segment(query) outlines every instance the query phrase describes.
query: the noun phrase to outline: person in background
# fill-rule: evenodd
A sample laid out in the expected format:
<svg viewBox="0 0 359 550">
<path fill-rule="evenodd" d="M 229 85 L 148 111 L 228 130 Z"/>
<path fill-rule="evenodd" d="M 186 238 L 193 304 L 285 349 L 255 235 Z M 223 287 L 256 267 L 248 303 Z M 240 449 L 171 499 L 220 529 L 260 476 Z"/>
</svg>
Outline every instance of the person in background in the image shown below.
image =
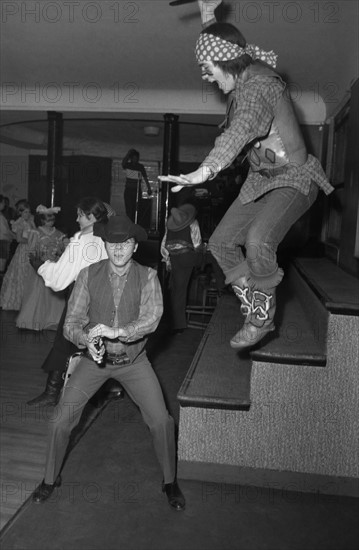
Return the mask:
<svg viewBox="0 0 359 550">
<path fill-rule="evenodd" d="M 108 222 L 108 211 L 105 204 L 98 198 L 90 196 L 82 198 L 77 205 L 77 219 L 80 229 L 72 238 L 60 258 L 56 262 L 48 260 L 38 268 L 38 273 L 43 279 L 46 286 L 57 292 L 65 291 L 68 297 L 71 292 L 73 285 L 81 269 L 108 257 L 103 240 L 93 235 L 93 226 L 96 221 Z M 78 350 L 76 346 L 63 336 L 63 325 L 66 313 L 66 304 L 65 306 L 57 330 L 53 346 L 41 367 L 48 375 L 44 392 L 26 404 L 30 405 L 53 406 L 57 403 L 63 384 L 63 374 L 66 369 L 67 359 Z M 123 389 L 117 386 L 112 389 L 114 397 L 123 397 Z"/>
<path fill-rule="evenodd" d="M 166 268 L 170 273 L 170 280 L 169 284 L 172 319 L 172 329 L 174 334 L 182 333 L 187 326 L 186 313 L 187 297 L 188 287 L 192 273 L 194 267 L 200 264 L 202 257 L 199 253 L 202 249 L 201 246 L 202 242 L 200 229 L 196 216 L 196 208 L 191 204 L 184 204 L 176 208 L 171 208 L 171 214 L 167 221 L 165 234 L 161 243 L 161 253 L 163 260 L 166 264 Z"/>
<path fill-rule="evenodd" d="M 3 212 L 3 214 L 7 220 L 10 227 L 12 221 L 16 218 L 16 212 L 14 208 L 10 206 L 10 202 L 8 197 L 7 196 L 3 196 L 3 198 L 5 205 Z"/>
<path fill-rule="evenodd" d="M 274 330 L 274 316 L 276 308 L 276 289 L 283 277 L 283 271 L 277 263 L 277 248 L 291 227 L 313 204 L 321 188 L 327 195 L 333 191 L 318 160 L 307 152 L 306 146 L 283 80 L 275 71 L 277 56 L 273 51 L 267 52 L 255 45 L 248 44 L 239 30 L 231 24 L 215 22 L 205 27 L 197 40 L 195 54 L 205 82 L 216 83 L 222 92 L 229 97 L 224 131 L 216 140 L 213 148 L 196 171 L 180 176 L 159 176 L 163 180 L 167 180 L 177 184 L 171 191 L 177 192 L 185 186 L 197 185 L 214 178 L 217 174 L 230 165 L 243 149 L 247 150 L 250 167 L 237 199 L 231 205 L 209 240 L 209 249 L 218 262 L 241 303 L 241 311 L 245 316 L 244 326 L 233 337 L 230 342 L 231 347 L 241 350 L 257 344 L 265 335 Z M 199 1 L 201 12 L 206 6 L 214 3 Z"/>
<path fill-rule="evenodd" d="M 139 161 L 140 159 L 140 153 L 134 149 L 130 149 L 122 161 L 122 166 L 125 171 L 126 177 L 124 195 L 124 199 L 126 214 L 133 222 L 136 218 L 136 213 L 139 209 L 139 204 L 137 204 L 138 198 L 141 203 L 141 184 L 143 179 L 145 183 L 150 197 L 152 192 L 145 168 Z"/>
<path fill-rule="evenodd" d="M 65 299 L 64 292 L 55 292 L 50 288 L 45 286 L 43 279 L 36 273 L 38 266 L 48 260 L 56 262 L 64 251 L 68 240 L 65 234 L 54 227 L 56 215 L 60 209 L 59 207 L 47 208 L 43 205 L 39 205 L 36 210 L 35 217 L 36 231 L 31 231 L 29 237 L 29 250 L 30 262 L 35 269 L 30 270 L 28 279 L 25 283 L 24 296 L 19 314 L 16 320 L 16 326 L 21 329 L 37 330 L 38 331 L 46 329 L 56 330 L 65 306 Z"/>
<path fill-rule="evenodd" d="M 11 228 L 16 238 L 18 245 L 4 276 L 0 294 L 0 307 L 5 310 L 20 310 L 24 294 L 24 285 L 32 269 L 29 259 L 29 244 L 28 240 L 31 230 L 36 229 L 29 202 L 23 198 L 16 203 L 17 219 L 11 223 Z"/>
<path fill-rule="evenodd" d="M 7 220 L 10 228 L 11 230 L 11 223 L 17 218 L 16 209 L 11 206 L 10 207 L 10 202 L 8 196 L 4 196 L 5 207 L 3 211 L 3 214 Z M 9 253 L 7 264 L 5 269 L 6 269 L 10 262 L 15 252 L 18 245 L 16 238 L 13 238 L 13 239 L 10 244 Z"/>
<path fill-rule="evenodd" d="M 176 480 L 176 452 L 174 422 L 166 409 L 160 385 L 146 354 L 145 347 L 148 335 L 156 330 L 163 312 L 161 287 L 155 270 L 137 263 L 132 258 L 139 242 L 148 239 L 145 230 L 126 217 L 114 217 L 109 219 L 107 224 L 96 223 L 94 227 L 94 236 L 103 239 L 109 258 L 83 269 L 78 276 L 69 301 L 64 327 L 64 334 L 75 345 L 84 350 L 84 354 L 65 386 L 50 428 L 44 480 L 33 495 L 34 502 L 44 502 L 61 483 L 60 473 L 72 430 L 77 425 L 86 402 L 109 377 L 114 377 L 124 386 L 128 394 L 138 407 L 150 431 L 156 455 L 163 473 L 162 491 L 166 494 L 170 506 L 179 512 L 185 508 L 185 500 Z"/>
<path fill-rule="evenodd" d="M 0 273 L 2 274 L 5 272 L 7 263 L 9 257 L 10 249 L 10 245 L 15 237 L 14 233 L 11 230 L 7 219 L 4 212 L 6 206 L 5 197 L 2 195 L 0 195 Z"/>
</svg>

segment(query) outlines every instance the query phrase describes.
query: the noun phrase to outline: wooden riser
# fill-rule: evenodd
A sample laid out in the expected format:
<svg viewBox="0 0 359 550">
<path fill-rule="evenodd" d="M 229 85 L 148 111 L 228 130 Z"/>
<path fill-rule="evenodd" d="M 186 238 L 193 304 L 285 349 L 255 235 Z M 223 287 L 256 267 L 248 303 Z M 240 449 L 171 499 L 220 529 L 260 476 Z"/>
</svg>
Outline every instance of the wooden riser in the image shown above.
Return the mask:
<svg viewBox="0 0 359 550">
<path fill-rule="evenodd" d="M 291 271 L 278 292 L 279 301 L 278 316 L 281 326 L 246 357 L 247 366 L 243 368 L 242 357 L 229 348 L 228 339 L 240 326 L 238 315 L 239 306 L 231 296 L 221 299 L 213 318 L 217 330 L 207 331 L 178 396 L 180 404 L 179 457 L 179 473 L 194 478 L 198 464 L 207 464 L 208 481 L 212 480 L 211 473 L 235 468 L 280 472 L 291 472 L 296 475 L 328 476 L 334 480 L 342 478 L 350 484 L 359 478 L 359 452 L 357 446 L 357 435 L 359 431 L 359 344 L 359 316 L 338 315 L 328 312 L 313 288 L 306 284 L 298 270 Z M 240 388 L 249 387 L 249 407 L 239 406 L 240 396 L 236 393 L 240 374 L 247 377 L 247 384 L 241 381 Z M 333 487 L 345 494 L 350 494 L 347 484 L 333 481 Z M 225 338 L 218 339 L 219 333 L 226 334 Z"/>
</svg>

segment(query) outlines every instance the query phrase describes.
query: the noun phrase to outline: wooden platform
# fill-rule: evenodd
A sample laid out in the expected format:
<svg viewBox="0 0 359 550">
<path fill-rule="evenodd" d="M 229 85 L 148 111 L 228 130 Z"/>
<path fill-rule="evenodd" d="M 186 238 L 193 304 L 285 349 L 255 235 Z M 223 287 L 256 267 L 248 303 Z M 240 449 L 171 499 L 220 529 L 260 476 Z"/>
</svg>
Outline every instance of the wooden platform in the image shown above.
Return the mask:
<svg viewBox="0 0 359 550">
<path fill-rule="evenodd" d="M 229 348 L 229 340 L 239 327 L 239 303 L 233 295 L 220 302 L 213 317 L 214 329 L 208 330 L 178 395 L 180 403 L 179 456 L 178 467 L 179 477 L 216 482 L 250 484 L 285 488 L 291 480 L 295 480 L 297 491 L 314 491 L 359 496 L 359 450 L 357 446 L 357 436 L 359 429 L 358 375 L 359 351 L 358 341 L 359 321 L 354 290 L 358 288 L 356 279 L 345 275 L 332 262 L 304 259 L 306 275 L 295 265 L 286 271 L 286 275 L 278 289 L 278 309 L 274 320 L 278 327 L 249 352 L 245 361 L 252 360 L 251 368 L 242 367 L 241 356 Z M 241 392 L 244 387 L 249 392 L 248 407 L 243 407 Z M 240 378 L 244 372 L 248 373 L 246 383 Z M 345 291 L 340 288 L 344 281 L 347 286 Z"/>
</svg>

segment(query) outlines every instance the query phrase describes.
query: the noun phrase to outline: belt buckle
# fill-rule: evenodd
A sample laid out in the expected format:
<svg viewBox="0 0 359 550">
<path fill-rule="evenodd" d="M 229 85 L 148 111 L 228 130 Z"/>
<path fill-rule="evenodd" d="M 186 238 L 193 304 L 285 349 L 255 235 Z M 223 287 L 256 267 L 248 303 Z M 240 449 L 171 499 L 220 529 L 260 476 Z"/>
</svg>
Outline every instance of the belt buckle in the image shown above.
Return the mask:
<svg viewBox="0 0 359 550">
<path fill-rule="evenodd" d="M 107 360 L 113 365 L 123 365 L 129 363 L 129 359 L 126 353 L 121 356 L 112 356 L 112 359 L 110 355 Z"/>
<path fill-rule="evenodd" d="M 267 178 L 268 180 L 271 176 L 271 174 L 269 169 L 265 168 L 264 168 L 260 170 L 259 171 L 259 172 L 262 176 Z"/>
</svg>

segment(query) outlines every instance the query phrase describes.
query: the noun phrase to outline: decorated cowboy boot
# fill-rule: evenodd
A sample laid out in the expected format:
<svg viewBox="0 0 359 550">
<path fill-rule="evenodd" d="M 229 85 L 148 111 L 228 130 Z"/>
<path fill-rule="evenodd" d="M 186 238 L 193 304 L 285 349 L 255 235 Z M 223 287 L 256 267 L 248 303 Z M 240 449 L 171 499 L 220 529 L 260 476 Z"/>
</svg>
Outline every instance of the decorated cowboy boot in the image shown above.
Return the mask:
<svg viewBox="0 0 359 550">
<path fill-rule="evenodd" d="M 236 333 L 230 342 L 231 347 L 237 349 L 242 349 L 254 346 L 269 332 L 274 330 L 274 325 L 273 320 L 276 307 L 276 301 L 275 288 L 263 291 L 259 290 L 252 290 L 247 287 L 240 288 L 237 291 L 234 284 L 234 289 L 241 302 L 241 311 L 246 317 L 244 324 L 240 331 Z"/>
<path fill-rule="evenodd" d="M 235 294 L 241 303 L 240 309 L 243 315 L 247 318 L 251 311 L 251 304 L 250 289 L 247 282 L 246 278 L 243 276 L 232 283 L 232 288 Z"/>
</svg>

